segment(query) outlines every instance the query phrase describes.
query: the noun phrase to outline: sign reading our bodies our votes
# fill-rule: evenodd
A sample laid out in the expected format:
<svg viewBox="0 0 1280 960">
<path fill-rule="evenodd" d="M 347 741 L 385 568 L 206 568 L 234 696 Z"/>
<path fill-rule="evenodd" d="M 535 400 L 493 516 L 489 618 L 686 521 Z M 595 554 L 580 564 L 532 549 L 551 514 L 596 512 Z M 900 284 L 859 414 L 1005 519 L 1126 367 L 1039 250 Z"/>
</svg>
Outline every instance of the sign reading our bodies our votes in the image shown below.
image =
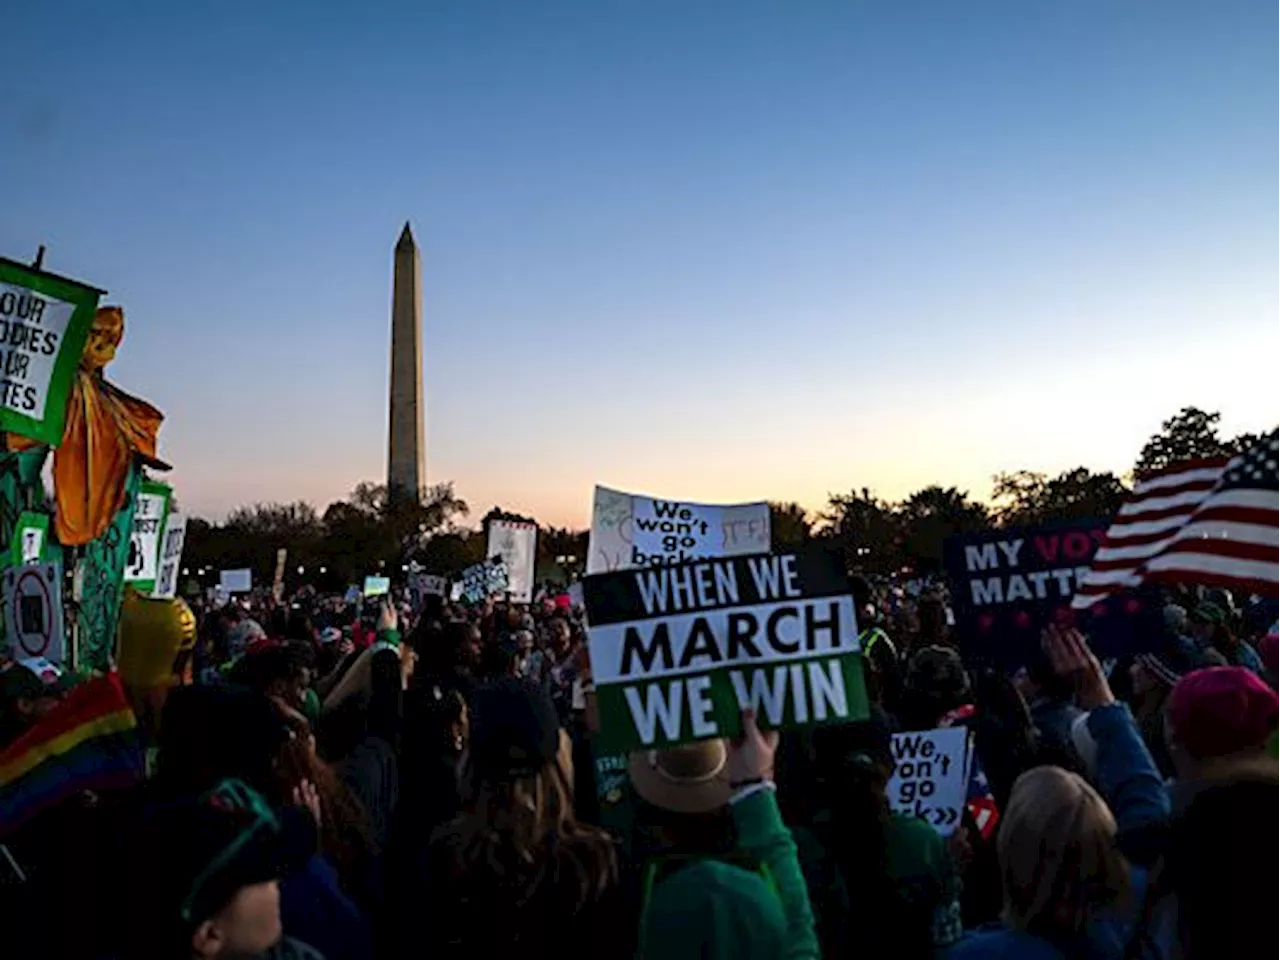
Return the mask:
<svg viewBox="0 0 1280 960">
<path fill-rule="evenodd" d="M 14 432 L 55 447 L 62 441 L 67 400 L 88 334 L 101 291 L 89 286 L 0 257 L 0 430 Z"/>
<path fill-rule="evenodd" d="M 600 721 L 600 740 L 606 750 L 628 750 L 738 734 L 740 710 L 753 707 L 762 726 L 789 727 L 857 720 L 868 716 L 853 598 L 840 562 L 823 550 L 727 557 L 589 576 L 583 581 L 592 672 Z"/>
</svg>

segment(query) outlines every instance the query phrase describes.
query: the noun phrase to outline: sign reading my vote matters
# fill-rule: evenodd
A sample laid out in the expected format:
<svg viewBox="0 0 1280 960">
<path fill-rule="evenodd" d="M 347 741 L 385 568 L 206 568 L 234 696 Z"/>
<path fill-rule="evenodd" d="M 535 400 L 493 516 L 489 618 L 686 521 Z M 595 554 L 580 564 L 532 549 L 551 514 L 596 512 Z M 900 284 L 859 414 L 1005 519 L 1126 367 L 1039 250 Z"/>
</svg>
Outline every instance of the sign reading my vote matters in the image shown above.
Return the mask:
<svg viewBox="0 0 1280 960">
<path fill-rule="evenodd" d="M 817 548 L 797 553 L 727 557 L 589 576 L 583 581 L 591 662 L 604 751 L 654 748 L 701 739 L 736 736 L 742 708 L 754 708 L 761 726 L 777 728 L 865 719 L 868 707 L 862 672 L 854 603 L 840 560 Z"/>
<path fill-rule="evenodd" d="M 1019 665 L 1039 649 L 1040 630 L 1051 621 L 1070 619 L 1070 604 L 1079 579 L 1088 572 L 1094 552 L 1106 533 L 1104 523 L 1087 522 L 995 531 L 953 537 L 944 544 L 944 558 L 960 640 L 971 660 Z"/>
</svg>

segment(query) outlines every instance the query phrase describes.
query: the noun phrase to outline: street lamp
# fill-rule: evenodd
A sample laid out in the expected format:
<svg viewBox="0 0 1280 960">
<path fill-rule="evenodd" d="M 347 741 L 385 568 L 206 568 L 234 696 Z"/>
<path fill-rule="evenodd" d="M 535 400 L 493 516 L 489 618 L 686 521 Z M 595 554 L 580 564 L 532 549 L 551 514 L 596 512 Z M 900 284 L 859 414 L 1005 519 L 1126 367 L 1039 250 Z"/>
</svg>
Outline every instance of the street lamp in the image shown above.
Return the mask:
<svg viewBox="0 0 1280 960">
<path fill-rule="evenodd" d="M 297 568 L 297 572 L 301 577 L 305 572 L 305 567 L 301 565 Z"/>
<path fill-rule="evenodd" d="M 319 567 L 319 572 L 322 576 L 323 575 L 327 573 L 327 567 L 323 566 Z"/>
</svg>

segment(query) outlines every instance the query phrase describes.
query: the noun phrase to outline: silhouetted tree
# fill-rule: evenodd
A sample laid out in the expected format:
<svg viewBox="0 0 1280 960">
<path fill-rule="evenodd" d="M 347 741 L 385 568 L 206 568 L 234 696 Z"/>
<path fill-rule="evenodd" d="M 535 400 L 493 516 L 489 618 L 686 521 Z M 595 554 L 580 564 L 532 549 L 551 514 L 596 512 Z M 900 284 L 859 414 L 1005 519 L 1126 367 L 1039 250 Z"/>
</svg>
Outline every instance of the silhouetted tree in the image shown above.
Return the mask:
<svg viewBox="0 0 1280 960">
<path fill-rule="evenodd" d="M 903 546 L 907 564 L 916 570 L 935 571 L 941 568 L 943 545 L 946 539 L 956 534 L 978 531 L 990 525 L 988 510 L 983 504 L 970 500 L 967 492 L 962 492 L 955 488 L 944 488 L 934 485 L 914 493 L 901 504 L 896 512 L 901 525 Z"/>
<path fill-rule="evenodd" d="M 1134 474 L 1139 475 L 1163 468 L 1184 460 L 1215 457 L 1229 452 L 1230 448 L 1219 436 L 1217 428 L 1222 415 L 1217 412 L 1207 412 L 1189 405 L 1163 423 L 1160 430 L 1149 439 L 1140 452 L 1134 467 Z"/>
<path fill-rule="evenodd" d="M 819 526 L 816 536 L 829 542 L 840 550 L 844 557 L 847 568 L 886 571 L 897 568 L 903 562 L 901 528 L 892 506 L 876 498 L 867 488 L 844 495 L 829 495 L 827 509 L 818 516 Z"/>
<path fill-rule="evenodd" d="M 992 517 L 1003 526 L 1033 526 L 1046 523 L 1093 519 L 1108 520 L 1116 513 L 1128 492 L 1122 481 L 1112 473 L 1094 473 L 1082 466 L 1062 473 L 1051 479 L 1044 474 L 1026 471 L 999 474 L 994 479 Z"/>
<path fill-rule="evenodd" d="M 812 535 L 812 523 L 809 519 L 806 511 L 797 503 L 769 502 L 772 547 L 776 551 L 796 550 L 809 541 Z"/>
</svg>

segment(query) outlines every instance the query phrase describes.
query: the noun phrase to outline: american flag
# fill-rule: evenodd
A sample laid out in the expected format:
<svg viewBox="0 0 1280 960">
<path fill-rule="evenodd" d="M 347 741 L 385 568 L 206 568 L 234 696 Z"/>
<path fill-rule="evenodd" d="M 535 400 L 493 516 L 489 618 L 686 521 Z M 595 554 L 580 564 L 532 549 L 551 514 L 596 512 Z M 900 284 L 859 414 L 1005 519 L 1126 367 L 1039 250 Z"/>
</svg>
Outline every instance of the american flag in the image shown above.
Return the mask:
<svg viewBox="0 0 1280 960">
<path fill-rule="evenodd" d="M 1142 480 L 1121 508 L 1094 558 L 1090 571 L 1080 580 L 1071 605 L 1076 609 L 1087 609 L 1116 591 L 1149 582 L 1183 582 L 1225 587 L 1273 597 L 1277 596 L 1280 507 L 1277 478 L 1278 432 L 1273 432 L 1236 457 L 1193 461 L 1175 465 Z"/>
<path fill-rule="evenodd" d="M 983 838 L 988 840 L 993 835 L 1000 819 L 999 811 L 988 780 L 976 756 L 972 763 L 966 802 L 967 808 Z"/>
</svg>

